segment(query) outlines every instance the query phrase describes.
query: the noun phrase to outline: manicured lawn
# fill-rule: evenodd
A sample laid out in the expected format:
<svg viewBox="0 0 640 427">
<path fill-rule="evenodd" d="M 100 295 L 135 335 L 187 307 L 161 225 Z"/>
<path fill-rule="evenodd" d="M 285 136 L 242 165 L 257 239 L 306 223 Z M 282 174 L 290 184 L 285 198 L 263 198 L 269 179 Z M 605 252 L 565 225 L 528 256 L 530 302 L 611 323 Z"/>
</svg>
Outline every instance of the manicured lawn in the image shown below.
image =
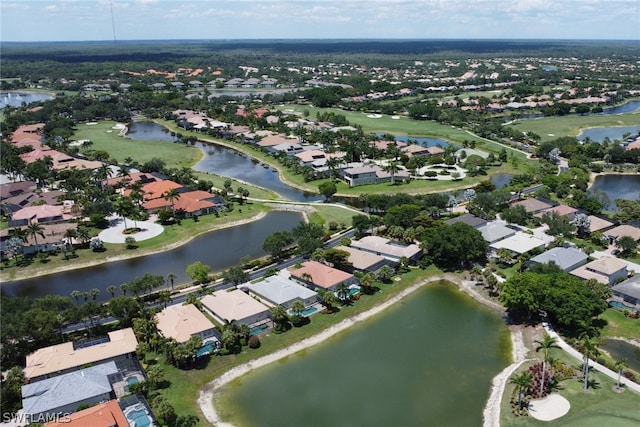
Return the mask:
<svg viewBox="0 0 640 427">
<path fill-rule="evenodd" d="M 327 228 L 332 221 L 338 224 L 344 224 L 348 227 L 351 226 L 352 221 L 352 217 L 360 214 L 351 209 L 343 208 L 336 206 L 318 204 L 313 206 L 316 211 L 311 217 L 311 221 L 314 222 L 320 223 Z"/>
<path fill-rule="evenodd" d="M 640 121 L 640 112 L 618 115 L 598 115 L 580 116 L 574 115 L 558 117 L 548 117 L 537 119 L 523 120 L 511 125 L 520 131 L 532 131 L 541 136 L 541 141 L 545 141 L 554 139 L 564 136 L 577 136 L 582 128 L 595 127 L 624 126 L 637 125 Z"/>
<path fill-rule="evenodd" d="M 413 270 L 401 276 L 401 281 L 394 281 L 390 284 L 376 283 L 381 291 L 371 295 L 364 295 L 351 306 L 341 306 L 339 312 L 330 315 L 321 313 L 311 316 L 311 323 L 300 328 L 294 328 L 282 334 L 268 333 L 260 336 L 261 342 L 261 348 L 253 350 L 245 346 L 239 355 L 216 356 L 212 357 L 207 366 L 200 369 L 186 370 L 179 370 L 167 365 L 162 360 L 158 361 L 164 369 L 165 375 L 171 386 L 160 391 L 162 395 L 168 398 L 176 410 L 177 415 L 197 414 L 200 419 L 198 426 L 208 425 L 201 414 L 196 402 L 199 390 L 207 383 L 232 368 L 249 361 L 274 352 L 279 349 L 284 348 L 305 338 L 316 334 L 336 323 L 365 311 L 381 303 L 395 295 L 406 287 L 440 273 L 434 266 L 424 270 Z"/>
<path fill-rule="evenodd" d="M 509 405 L 509 401 L 515 386 L 508 383 L 503 397 L 501 419 L 501 426 L 507 427 L 516 426 L 560 426 L 581 427 L 585 426 L 594 427 L 606 426 L 623 427 L 640 425 L 640 395 L 630 390 L 626 390 L 622 393 L 613 392 L 615 381 L 598 372 L 592 370 L 589 375 L 590 382 L 593 381 L 594 388 L 590 385 L 589 391 L 582 392 L 583 383 L 577 379 L 569 379 L 561 382 L 559 393 L 570 401 L 571 407 L 570 411 L 564 416 L 551 422 L 539 421 L 531 417 L 513 417 Z M 562 351 L 552 350 L 552 356 L 572 365 L 579 371 L 581 368 L 581 362 Z"/>
<path fill-rule="evenodd" d="M 3 266 L 0 277 L 4 281 L 53 272 L 58 269 L 64 268 L 71 264 L 76 268 L 81 264 L 96 264 L 120 256 L 140 256 L 161 250 L 168 245 L 184 242 L 197 235 L 214 229 L 223 227 L 227 224 L 237 221 L 250 218 L 269 209 L 260 203 L 251 203 L 243 206 L 236 206 L 233 212 L 223 212 L 218 219 L 213 215 L 200 216 L 198 223 L 191 219 L 183 220 L 180 225 L 175 224 L 164 227 L 164 232 L 158 236 L 151 239 L 138 242 L 136 249 L 127 249 L 124 244 L 103 244 L 106 250 L 102 252 L 94 252 L 89 249 L 81 249 L 76 251 L 78 257 L 66 260 L 62 254 L 48 257 L 46 264 L 36 260 L 30 265 L 15 269 L 13 259 Z"/>
<path fill-rule="evenodd" d="M 112 127 L 117 123 L 110 121 L 102 121 L 94 125 L 88 125 L 84 123 L 77 125 L 77 130 L 74 134 L 73 139 L 78 140 L 90 140 L 94 143 L 89 149 L 96 150 L 103 150 L 109 153 L 110 157 L 121 163 L 129 157 L 142 164 L 154 158 L 158 158 L 164 161 L 169 168 L 180 167 L 190 167 L 203 157 L 201 151 L 195 147 L 163 141 L 150 141 L 134 140 L 118 136 L 119 130 Z"/>
<path fill-rule="evenodd" d="M 603 328 L 602 335 L 608 337 L 621 337 L 629 339 L 638 339 L 640 336 L 640 319 L 632 319 L 624 316 L 621 310 L 610 308 L 600 315 L 600 318 L 606 321 L 607 325 Z"/>
</svg>

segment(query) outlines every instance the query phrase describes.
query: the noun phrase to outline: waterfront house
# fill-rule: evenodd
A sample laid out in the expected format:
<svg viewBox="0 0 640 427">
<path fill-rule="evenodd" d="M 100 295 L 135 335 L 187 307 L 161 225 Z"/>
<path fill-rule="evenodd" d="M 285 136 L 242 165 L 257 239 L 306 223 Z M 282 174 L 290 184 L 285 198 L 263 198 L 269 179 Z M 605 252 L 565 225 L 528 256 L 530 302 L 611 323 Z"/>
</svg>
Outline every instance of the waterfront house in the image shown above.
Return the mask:
<svg viewBox="0 0 640 427">
<path fill-rule="evenodd" d="M 554 247 L 530 259 L 529 264 L 548 264 L 552 262 L 560 268 L 563 272 L 568 272 L 586 264 L 588 259 L 588 255 L 579 249 L 571 247 L 566 248 L 564 247 Z"/>
<path fill-rule="evenodd" d="M 635 306 L 636 310 L 640 310 L 640 274 L 637 274 L 632 277 L 612 287 L 613 299 L 617 301 L 622 302 L 628 305 Z"/>
<path fill-rule="evenodd" d="M 619 238 L 624 236 L 628 236 L 632 238 L 636 241 L 640 241 L 640 228 L 630 225 L 626 224 L 624 225 L 620 225 L 604 232 L 604 236 L 609 239 L 610 243 L 615 243 Z"/>
<path fill-rule="evenodd" d="M 542 218 L 546 214 L 550 214 L 554 213 L 558 214 L 558 216 L 562 217 L 566 217 L 570 221 L 574 221 L 575 216 L 578 212 L 578 210 L 574 208 L 567 205 L 559 205 L 544 210 L 534 215 L 534 217 L 538 218 Z"/>
<path fill-rule="evenodd" d="M 66 374 L 28 384 L 22 386 L 22 396 L 23 412 L 29 419 L 36 420 L 49 419 L 59 413 L 69 414 L 75 411 L 81 405 L 93 406 L 98 403 L 110 400 L 115 396 L 108 376 L 118 372 L 115 362 L 111 361 L 106 363 L 85 367 Z"/>
<path fill-rule="evenodd" d="M 239 289 L 231 290 L 220 290 L 208 295 L 204 296 L 201 301 L 204 308 L 214 319 L 222 325 L 228 323 L 253 325 L 268 322 L 270 314 L 269 308 Z"/>
<path fill-rule="evenodd" d="M 44 427 L 126 427 L 137 426 L 128 422 L 123 411 L 116 400 L 109 400 L 108 402 L 102 403 L 74 413 L 65 416 L 53 421 L 44 424 Z"/>
<path fill-rule="evenodd" d="M 464 223 L 474 228 L 478 228 L 483 226 L 489 222 L 485 219 L 468 213 L 463 215 L 455 217 L 445 221 L 446 224 L 451 225 L 460 222 Z"/>
<path fill-rule="evenodd" d="M 291 277 L 303 284 L 314 289 L 321 289 L 327 291 L 335 292 L 339 286 L 343 284 L 348 286 L 353 285 L 357 285 L 359 282 L 357 278 L 351 274 L 326 265 L 316 261 L 305 261 L 301 267 L 291 270 Z"/>
<path fill-rule="evenodd" d="M 346 246 L 338 246 L 336 249 L 345 251 L 349 253 L 348 260 L 351 266 L 345 269 L 351 272 L 355 271 L 368 272 L 376 272 L 381 269 L 385 265 L 392 263 L 392 262 L 379 255 L 352 247 Z"/>
<path fill-rule="evenodd" d="M 320 300 L 318 294 L 312 290 L 295 282 L 281 275 L 275 275 L 267 277 L 256 283 L 247 283 L 242 286 L 242 290 L 246 290 L 250 295 L 258 299 L 263 303 L 271 307 L 281 305 L 289 310 L 295 301 L 300 301 L 306 306 L 312 305 Z"/>
<path fill-rule="evenodd" d="M 518 256 L 535 249 L 543 249 L 546 245 L 545 241 L 535 236 L 520 232 L 518 232 L 514 235 L 490 244 L 490 250 L 496 251 L 502 248 L 506 249 Z"/>
<path fill-rule="evenodd" d="M 90 341 L 81 343 L 67 342 L 39 349 L 27 356 L 24 371 L 25 378 L 30 382 L 39 381 L 74 371 L 83 366 L 111 361 L 120 362 L 127 362 L 136 358 L 135 352 L 138 343 L 131 327 L 110 332 L 105 336 L 95 338 Z"/>
<path fill-rule="evenodd" d="M 192 304 L 175 304 L 165 308 L 153 317 L 157 322 L 157 327 L 162 336 L 166 338 L 173 338 L 179 343 L 185 343 L 193 336 L 200 336 L 204 341 L 208 338 L 216 336 L 215 328 L 209 319 Z"/>
<path fill-rule="evenodd" d="M 423 253 L 417 244 L 406 244 L 394 241 L 378 236 L 366 236 L 358 240 L 352 240 L 351 247 L 375 254 L 380 256 L 395 263 L 399 262 L 400 258 L 405 257 L 412 263 L 414 263 L 422 257 Z"/>
<path fill-rule="evenodd" d="M 627 264 L 626 262 L 614 257 L 605 256 L 594 260 L 569 272 L 573 275 L 585 279 L 585 280 L 594 279 L 601 283 L 611 286 L 615 284 L 619 280 L 628 276 Z"/>
<path fill-rule="evenodd" d="M 538 213 L 549 209 L 553 207 L 553 205 L 549 203 L 543 201 L 536 198 L 531 197 L 523 200 L 518 201 L 511 204 L 511 206 L 523 206 L 526 212 L 534 215 Z"/>
</svg>

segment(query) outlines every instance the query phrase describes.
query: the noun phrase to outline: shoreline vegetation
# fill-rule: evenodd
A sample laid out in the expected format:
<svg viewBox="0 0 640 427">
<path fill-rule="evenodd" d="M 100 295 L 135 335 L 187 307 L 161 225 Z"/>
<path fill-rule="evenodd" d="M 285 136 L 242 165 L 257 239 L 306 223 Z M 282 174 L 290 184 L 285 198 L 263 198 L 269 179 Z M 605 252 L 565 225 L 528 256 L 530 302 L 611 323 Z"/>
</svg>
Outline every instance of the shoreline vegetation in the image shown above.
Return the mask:
<svg viewBox="0 0 640 427">
<path fill-rule="evenodd" d="M 306 338 L 287 347 L 232 368 L 206 384 L 199 392 L 197 403 L 202 413 L 208 422 L 218 427 L 234 427 L 234 425 L 223 420 L 216 408 L 215 397 L 216 392 L 229 383 L 257 369 L 268 365 L 293 355 L 303 350 L 320 344 L 330 337 L 347 330 L 357 324 L 381 313 L 403 299 L 426 286 L 435 283 L 448 282 L 457 286 L 459 290 L 472 298 L 478 303 L 501 315 L 509 328 L 511 341 L 511 363 L 493 378 L 488 398 L 483 413 L 483 427 L 499 427 L 500 421 L 500 409 L 505 388 L 508 380 L 512 373 L 526 361 L 526 356 L 529 350 L 524 343 L 522 331 L 507 323 L 505 307 L 485 298 L 456 275 L 449 273 L 444 273 L 425 278 L 418 283 L 411 285 L 387 300 L 361 313 L 357 314 L 327 328 L 315 335 Z"/>
</svg>

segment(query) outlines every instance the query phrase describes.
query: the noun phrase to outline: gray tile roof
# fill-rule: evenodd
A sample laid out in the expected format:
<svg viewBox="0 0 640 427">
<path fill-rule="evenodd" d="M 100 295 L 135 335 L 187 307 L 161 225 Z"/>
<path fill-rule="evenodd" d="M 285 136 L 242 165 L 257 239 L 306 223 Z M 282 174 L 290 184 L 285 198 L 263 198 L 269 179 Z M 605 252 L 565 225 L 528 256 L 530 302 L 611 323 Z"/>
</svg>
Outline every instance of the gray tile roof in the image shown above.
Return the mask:
<svg viewBox="0 0 640 427">
<path fill-rule="evenodd" d="M 22 388 L 23 410 L 25 414 L 36 414 L 52 412 L 57 408 L 107 393 L 111 392 L 112 388 L 107 376 L 118 372 L 115 362 L 111 361 L 106 363 L 79 370 L 66 374 L 24 385 Z"/>
<path fill-rule="evenodd" d="M 259 295 L 275 304 L 284 305 L 297 298 L 305 300 L 318 294 L 314 291 L 283 277 L 277 275 L 268 277 L 258 283 L 242 285 L 258 295 Z"/>
<path fill-rule="evenodd" d="M 536 256 L 531 259 L 531 262 L 542 264 L 546 264 L 550 262 L 553 262 L 564 271 L 567 271 L 573 269 L 582 264 L 586 263 L 588 256 L 587 254 L 578 249 L 574 248 L 555 247 Z"/>
<path fill-rule="evenodd" d="M 625 295 L 630 297 L 634 299 L 640 304 L 640 275 L 636 275 L 622 282 L 617 285 L 612 287 L 612 291 L 617 295 Z"/>
</svg>

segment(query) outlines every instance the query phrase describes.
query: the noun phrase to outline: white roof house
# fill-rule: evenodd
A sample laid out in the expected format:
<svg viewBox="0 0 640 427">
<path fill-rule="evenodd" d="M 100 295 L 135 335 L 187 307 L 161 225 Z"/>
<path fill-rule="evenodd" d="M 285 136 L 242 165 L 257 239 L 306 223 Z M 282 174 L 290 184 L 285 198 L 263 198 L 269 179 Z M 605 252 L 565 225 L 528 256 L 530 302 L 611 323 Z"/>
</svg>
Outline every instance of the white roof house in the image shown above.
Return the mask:
<svg viewBox="0 0 640 427">
<path fill-rule="evenodd" d="M 484 225 L 476 228 L 482 233 L 483 239 L 489 243 L 493 243 L 516 234 L 516 230 L 513 229 L 498 222 L 492 221 L 494 222 L 489 222 Z"/>
<path fill-rule="evenodd" d="M 72 342 L 67 342 L 40 349 L 26 356 L 26 365 L 24 369 L 24 376 L 32 382 L 63 374 L 75 370 L 79 367 L 106 361 L 116 361 L 122 358 L 126 359 L 134 357 L 138 343 L 132 328 L 128 328 L 109 332 L 108 336 L 83 346 L 76 345 Z"/>
<path fill-rule="evenodd" d="M 114 361 L 104 363 L 22 386 L 22 394 L 23 412 L 33 420 L 44 419 L 49 415 L 60 413 L 74 413 L 80 404 L 87 404 L 91 406 L 102 401 L 111 400 L 112 388 L 108 376 L 119 372 Z"/>
<path fill-rule="evenodd" d="M 563 271 L 567 272 L 575 269 L 585 264 L 588 259 L 588 255 L 579 249 L 574 248 L 554 247 L 532 258 L 529 262 L 536 264 L 547 264 L 552 262 L 558 266 Z"/>
<path fill-rule="evenodd" d="M 503 248 L 507 249 L 516 254 L 520 255 L 537 248 L 542 249 L 545 247 L 545 241 L 535 236 L 524 233 L 516 233 L 515 235 L 490 244 L 490 249 L 497 250 Z"/>
<path fill-rule="evenodd" d="M 416 260 L 420 258 L 422 254 L 422 251 L 417 244 L 413 244 L 407 245 L 391 241 L 391 240 L 378 236 L 366 236 L 358 240 L 352 240 L 351 247 L 378 255 L 395 262 L 398 262 L 401 257 L 406 257 L 410 260 Z"/>
<path fill-rule="evenodd" d="M 193 336 L 200 336 L 204 339 L 212 336 L 216 333 L 214 326 L 209 319 L 192 304 L 181 305 L 177 304 L 169 306 L 156 314 L 155 317 L 158 329 L 165 338 L 173 338 L 179 343 L 185 343 Z"/>
<path fill-rule="evenodd" d="M 250 293 L 261 299 L 263 303 L 270 306 L 281 305 L 289 309 L 295 301 L 302 301 L 306 306 L 311 305 L 318 301 L 318 294 L 312 290 L 280 275 L 274 275 L 256 283 L 243 285 Z"/>
<path fill-rule="evenodd" d="M 230 291 L 224 290 L 217 291 L 212 294 L 204 296 L 201 300 L 204 308 L 221 324 L 225 324 L 226 322 L 238 324 L 246 324 L 250 325 L 258 322 L 265 321 L 269 318 L 269 307 L 261 303 L 239 289 L 235 289 Z"/>
</svg>

